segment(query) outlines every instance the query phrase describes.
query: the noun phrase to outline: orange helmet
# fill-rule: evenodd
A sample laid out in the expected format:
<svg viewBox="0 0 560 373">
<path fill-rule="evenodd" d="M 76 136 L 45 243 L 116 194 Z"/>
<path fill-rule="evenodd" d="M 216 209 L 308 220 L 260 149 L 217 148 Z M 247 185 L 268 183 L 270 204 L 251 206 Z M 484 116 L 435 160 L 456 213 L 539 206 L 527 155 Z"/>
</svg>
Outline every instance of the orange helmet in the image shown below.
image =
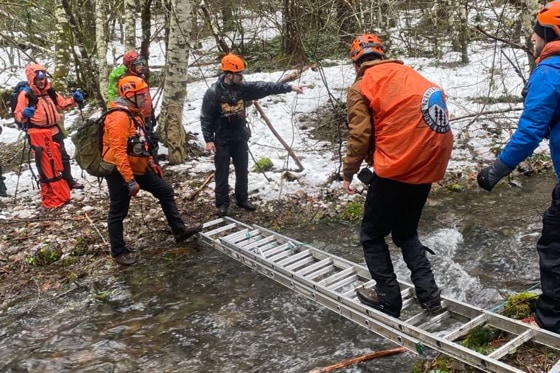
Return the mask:
<svg viewBox="0 0 560 373">
<path fill-rule="evenodd" d="M 141 94 L 147 93 L 148 89 L 148 85 L 143 79 L 136 76 L 126 76 L 119 79 L 118 84 L 118 93 L 120 97 L 129 98 L 136 95 Z"/>
<path fill-rule="evenodd" d="M 554 30 L 557 37 L 560 37 L 560 1 L 550 1 L 541 9 L 537 15 L 537 22 L 543 27 L 550 28 Z"/>
<path fill-rule="evenodd" d="M 240 57 L 234 54 L 229 53 L 223 57 L 221 61 L 221 65 L 222 71 L 227 72 L 232 72 L 236 73 L 241 72 L 245 69 L 245 65 L 243 59 Z"/>
<path fill-rule="evenodd" d="M 384 56 L 384 49 L 383 45 L 381 41 L 376 35 L 372 34 L 363 34 L 356 37 L 353 42 L 350 49 L 350 55 L 353 62 L 357 62 L 362 56 L 369 54 L 375 54 L 379 56 Z"/>
</svg>

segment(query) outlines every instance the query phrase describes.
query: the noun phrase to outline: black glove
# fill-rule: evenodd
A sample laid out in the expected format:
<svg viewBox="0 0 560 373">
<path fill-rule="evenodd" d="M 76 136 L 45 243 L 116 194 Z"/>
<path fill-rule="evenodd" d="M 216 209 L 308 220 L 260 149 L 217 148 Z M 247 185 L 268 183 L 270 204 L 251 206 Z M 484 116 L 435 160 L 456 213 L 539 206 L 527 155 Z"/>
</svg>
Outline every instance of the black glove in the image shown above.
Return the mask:
<svg viewBox="0 0 560 373">
<path fill-rule="evenodd" d="M 498 157 L 492 165 L 483 169 L 478 173 L 477 177 L 477 181 L 480 187 L 490 192 L 496 184 L 504 177 L 508 175 L 513 169 L 507 167 Z"/>
</svg>

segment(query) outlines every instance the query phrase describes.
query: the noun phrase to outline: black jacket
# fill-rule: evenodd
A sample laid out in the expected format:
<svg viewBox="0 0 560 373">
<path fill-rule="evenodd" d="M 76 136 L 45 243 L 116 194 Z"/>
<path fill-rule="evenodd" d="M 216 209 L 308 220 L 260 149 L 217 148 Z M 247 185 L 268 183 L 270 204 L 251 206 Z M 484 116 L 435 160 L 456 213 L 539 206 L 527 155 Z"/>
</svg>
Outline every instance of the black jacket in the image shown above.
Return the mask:
<svg viewBox="0 0 560 373">
<path fill-rule="evenodd" d="M 206 143 L 211 142 L 222 143 L 234 141 L 247 141 L 248 137 L 246 131 L 246 111 L 247 103 L 251 101 L 260 99 L 270 95 L 285 93 L 292 91 L 291 85 L 276 83 L 259 81 L 253 82 L 244 82 L 239 85 L 226 85 L 224 82 L 224 74 L 206 92 L 203 100 L 200 118 L 203 136 Z"/>
</svg>

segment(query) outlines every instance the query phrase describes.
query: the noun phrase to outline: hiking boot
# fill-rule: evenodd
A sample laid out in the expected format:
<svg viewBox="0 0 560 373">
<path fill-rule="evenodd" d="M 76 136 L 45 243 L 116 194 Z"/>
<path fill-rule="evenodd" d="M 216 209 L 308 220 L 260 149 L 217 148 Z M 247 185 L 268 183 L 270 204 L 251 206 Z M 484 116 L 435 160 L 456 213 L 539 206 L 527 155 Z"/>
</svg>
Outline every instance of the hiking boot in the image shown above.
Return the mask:
<svg viewBox="0 0 560 373">
<path fill-rule="evenodd" d="M 356 291 L 358 297 L 361 303 L 362 303 L 396 318 L 400 317 L 400 311 L 396 311 L 385 305 L 380 302 L 379 298 L 375 289 L 371 289 L 363 287 L 359 287 Z"/>
<path fill-rule="evenodd" d="M 238 203 L 237 206 L 251 212 L 256 210 L 256 206 L 252 204 L 252 203 L 248 201 L 243 201 L 245 202 Z"/>
<path fill-rule="evenodd" d="M 70 189 L 84 189 L 84 185 L 76 181 L 75 181 L 70 185 Z"/>
<path fill-rule="evenodd" d="M 129 252 L 120 255 L 112 258 L 117 262 L 117 263 L 123 265 L 127 266 L 136 263 L 136 259 L 133 253 Z"/>
<path fill-rule="evenodd" d="M 175 234 L 175 239 L 176 243 L 181 243 L 185 241 L 189 238 L 198 233 L 202 231 L 203 225 L 199 223 L 187 228 L 181 233 L 176 235 Z"/>
<path fill-rule="evenodd" d="M 228 215 L 228 207 L 226 206 L 219 206 L 217 211 L 217 215 L 220 217 L 223 217 Z"/>
<path fill-rule="evenodd" d="M 431 316 L 435 316 L 444 312 L 444 308 L 442 306 L 440 301 L 439 300 L 437 301 L 430 302 L 424 303 L 420 303 L 420 306 L 427 311 L 427 313 Z"/>
</svg>

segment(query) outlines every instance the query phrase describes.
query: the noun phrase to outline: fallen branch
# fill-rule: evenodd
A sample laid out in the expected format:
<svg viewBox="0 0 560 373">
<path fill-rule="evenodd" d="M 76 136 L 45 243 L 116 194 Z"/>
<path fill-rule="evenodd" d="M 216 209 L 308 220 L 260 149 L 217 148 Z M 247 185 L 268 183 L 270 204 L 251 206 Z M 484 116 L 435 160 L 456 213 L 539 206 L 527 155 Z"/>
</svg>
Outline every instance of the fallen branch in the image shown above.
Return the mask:
<svg viewBox="0 0 560 373">
<path fill-rule="evenodd" d="M 304 168 L 300 161 L 288 144 L 286 143 L 274 128 L 265 113 L 258 101 L 253 101 L 253 103 L 267 125 L 271 131 L 284 147 L 295 162 L 298 167 L 298 171 L 303 171 Z"/>
<path fill-rule="evenodd" d="M 510 109 L 492 110 L 494 111 L 479 112 L 462 116 L 458 117 L 450 118 L 450 122 L 452 122 L 474 117 L 490 115 L 508 113 L 508 112 L 521 111 L 524 109 L 522 108 L 508 108 Z"/>
<path fill-rule="evenodd" d="M 86 218 L 90 224 L 101 238 L 105 246 L 107 243 L 105 239 L 98 229 L 95 225 L 93 221 L 90 218 L 86 212 L 85 214 Z"/>
<path fill-rule="evenodd" d="M 188 197 L 187 196 L 187 200 L 192 201 L 208 184 L 214 176 L 214 173 L 211 173 L 205 180 L 201 186 Z"/>
<path fill-rule="evenodd" d="M 309 372 L 310 373 L 325 373 L 332 372 L 337 369 L 365 361 L 371 360 L 382 357 L 389 356 L 404 352 L 407 350 L 403 347 L 399 347 L 397 348 L 369 353 L 364 355 L 348 359 L 339 363 L 322 368 L 317 369 Z"/>
</svg>

